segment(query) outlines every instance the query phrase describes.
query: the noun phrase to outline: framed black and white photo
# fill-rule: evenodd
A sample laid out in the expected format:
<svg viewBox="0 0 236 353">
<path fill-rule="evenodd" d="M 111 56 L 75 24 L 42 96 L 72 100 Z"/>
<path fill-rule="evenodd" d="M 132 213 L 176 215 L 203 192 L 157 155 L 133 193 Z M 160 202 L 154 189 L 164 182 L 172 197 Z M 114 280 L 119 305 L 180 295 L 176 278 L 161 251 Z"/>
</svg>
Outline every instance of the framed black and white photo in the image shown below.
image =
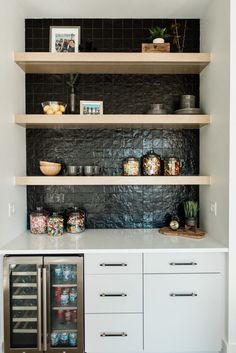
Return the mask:
<svg viewBox="0 0 236 353">
<path fill-rule="evenodd" d="M 79 51 L 80 39 L 80 27 L 78 26 L 75 27 L 71 26 L 50 26 L 50 52 L 61 53 L 65 52 L 67 53 L 72 52 L 70 53 L 75 53 Z"/>
<path fill-rule="evenodd" d="M 80 114 L 83 115 L 99 115 L 103 114 L 103 102 L 101 101 L 80 101 Z"/>
</svg>

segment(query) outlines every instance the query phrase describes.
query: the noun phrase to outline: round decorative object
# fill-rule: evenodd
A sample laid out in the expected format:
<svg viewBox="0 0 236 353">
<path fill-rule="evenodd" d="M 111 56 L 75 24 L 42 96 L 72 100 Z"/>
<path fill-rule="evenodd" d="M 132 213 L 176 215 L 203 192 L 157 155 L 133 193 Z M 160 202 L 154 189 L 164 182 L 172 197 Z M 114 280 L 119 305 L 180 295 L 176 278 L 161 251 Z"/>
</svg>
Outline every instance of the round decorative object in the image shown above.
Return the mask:
<svg viewBox="0 0 236 353">
<path fill-rule="evenodd" d="M 161 44 L 165 43 L 165 40 L 162 38 L 155 38 L 154 40 L 153 38 L 153 43 L 157 44 Z"/>
<path fill-rule="evenodd" d="M 176 220 L 172 220 L 169 225 L 172 230 L 176 230 L 179 229 L 179 222 Z"/>
<path fill-rule="evenodd" d="M 161 174 L 161 160 L 160 156 L 156 154 L 152 149 L 150 152 L 143 156 L 142 166 L 143 168 L 143 175 L 148 176 L 157 176 Z"/>
</svg>

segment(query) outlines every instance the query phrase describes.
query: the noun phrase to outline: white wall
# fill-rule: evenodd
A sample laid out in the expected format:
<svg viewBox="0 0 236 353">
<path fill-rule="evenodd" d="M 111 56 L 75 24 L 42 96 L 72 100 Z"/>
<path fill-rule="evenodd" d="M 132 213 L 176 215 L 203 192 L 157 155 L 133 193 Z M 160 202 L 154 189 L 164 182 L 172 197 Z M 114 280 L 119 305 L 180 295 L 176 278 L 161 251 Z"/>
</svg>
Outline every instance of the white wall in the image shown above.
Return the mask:
<svg viewBox="0 0 236 353">
<path fill-rule="evenodd" d="M 12 0 L 4 2 L 4 9 L 2 8 L 0 14 L 0 41 L 2 44 L 0 47 L 0 128 L 0 224 L 0 246 L 17 236 L 26 229 L 26 195 L 25 188 L 14 187 L 14 175 L 24 175 L 25 171 L 25 130 L 15 126 L 13 122 L 14 113 L 19 112 L 24 112 L 24 75 L 13 62 L 13 50 L 24 50 L 24 21 L 17 0 Z M 3 321 L 2 317 L 3 313 L 3 299 L 2 282 L 0 282 L 0 352 L 2 351 L 3 333 Z M 8 202 L 14 202 L 16 206 L 16 213 L 14 217 L 8 218 Z M 0 257 L 0 277 L 2 281 L 2 257 Z"/>
<path fill-rule="evenodd" d="M 0 15 L 0 23 L 1 27 L 0 34 L 1 41 L 0 52 L 1 61 L 0 66 L 0 95 L 1 99 L 0 110 L 0 202 L 0 246 L 22 232 L 25 228 L 26 197 L 24 188 L 14 187 L 14 175 L 25 174 L 25 131 L 14 125 L 13 121 L 14 113 L 20 113 L 24 112 L 24 75 L 13 62 L 13 50 L 24 50 L 24 23 L 23 16 L 19 11 L 19 6 L 16 1 L 6 1 Z M 16 217 L 8 218 L 8 203 L 13 201 L 16 205 Z"/>
<path fill-rule="evenodd" d="M 236 64 L 236 40 L 235 42 L 236 34 L 236 4 L 235 0 L 231 0 L 231 12 L 230 10 L 231 19 L 230 24 L 231 28 L 230 45 L 231 43 L 230 68 L 231 81 L 230 90 L 230 154 L 230 183 L 229 185 L 230 189 L 229 226 L 229 271 L 228 275 L 229 283 L 228 306 L 228 353 L 236 353 L 236 233 L 235 225 L 236 213 Z"/>
<path fill-rule="evenodd" d="M 229 162 L 229 99 L 230 95 L 229 76 L 229 59 L 230 47 L 229 38 L 230 34 L 229 21 L 229 4 L 230 0 L 215 0 L 210 2 L 204 16 L 201 19 L 201 51 L 212 52 L 212 62 L 204 71 L 201 75 L 201 83 L 200 87 L 201 97 L 201 105 L 204 111 L 211 114 L 213 121 L 211 127 L 204 127 L 200 132 L 200 173 L 203 175 L 212 175 L 212 185 L 209 187 L 202 187 L 200 191 L 200 200 L 201 222 L 202 227 L 208 231 L 215 238 L 227 245 L 228 243 L 228 194 Z M 209 211 L 210 205 L 210 201 L 217 201 L 217 215 L 216 217 Z"/>
</svg>

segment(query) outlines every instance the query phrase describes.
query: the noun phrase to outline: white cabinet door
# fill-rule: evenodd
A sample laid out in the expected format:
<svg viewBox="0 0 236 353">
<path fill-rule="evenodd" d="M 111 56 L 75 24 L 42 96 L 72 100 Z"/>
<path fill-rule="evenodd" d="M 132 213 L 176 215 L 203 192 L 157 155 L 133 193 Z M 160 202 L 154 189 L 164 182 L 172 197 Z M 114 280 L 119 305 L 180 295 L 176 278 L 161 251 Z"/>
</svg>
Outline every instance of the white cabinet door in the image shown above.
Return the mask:
<svg viewBox="0 0 236 353">
<path fill-rule="evenodd" d="M 211 254 L 207 253 L 171 253 L 155 254 L 151 253 L 149 254 L 144 254 L 144 273 L 208 273 L 223 273 L 224 267 L 225 257 L 223 253 L 215 253 Z"/>
<path fill-rule="evenodd" d="M 85 353 L 95 352 L 108 353 L 115 352 L 120 353 L 125 352 L 127 353 L 132 352 L 137 353 L 142 351 L 143 347 L 143 326 L 142 321 L 143 319 L 142 314 L 87 314 L 85 317 Z"/>
<path fill-rule="evenodd" d="M 219 351 L 221 347 L 223 321 L 222 308 L 222 278 L 220 274 L 180 274 L 176 275 L 172 274 L 152 274 L 144 276 L 144 347 L 146 352 L 154 352 L 158 353 L 173 352 L 188 352 Z"/>
<path fill-rule="evenodd" d="M 143 311 L 142 306 L 142 275 L 137 274 L 129 275 L 115 275 L 85 275 L 85 313 L 122 313 L 126 312 L 133 313 L 131 312 L 138 313 Z"/>
<path fill-rule="evenodd" d="M 113 253 L 109 254 L 85 254 L 84 258 L 84 262 L 85 274 L 125 274 L 142 273 L 142 254 L 128 254 L 124 253 L 114 254 Z"/>
</svg>

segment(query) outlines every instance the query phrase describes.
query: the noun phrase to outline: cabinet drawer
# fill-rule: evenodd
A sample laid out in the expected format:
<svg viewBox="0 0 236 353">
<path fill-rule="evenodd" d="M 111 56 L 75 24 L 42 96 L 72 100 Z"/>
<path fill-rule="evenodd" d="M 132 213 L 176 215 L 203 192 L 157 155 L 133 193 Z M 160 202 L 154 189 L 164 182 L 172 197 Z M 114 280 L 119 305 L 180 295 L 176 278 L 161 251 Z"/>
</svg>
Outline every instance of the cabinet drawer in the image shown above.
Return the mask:
<svg viewBox="0 0 236 353">
<path fill-rule="evenodd" d="M 85 275 L 85 313 L 108 313 L 137 312 L 142 312 L 142 275 L 132 275 Z"/>
<path fill-rule="evenodd" d="M 85 274 L 117 274 L 138 273 L 142 273 L 142 254 L 86 254 L 84 259 L 85 261 Z"/>
<path fill-rule="evenodd" d="M 221 348 L 221 342 L 223 335 L 223 312 L 222 308 L 223 294 L 222 274 L 197 274 L 193 275 L 189 274 L 170 275 L 166 274 L 148 274 L 144 276 L 144 337 L 145 351 L 149 352 L 162 353 L 183 352 L 181 353 L 198 352 L 219 352 Z"/>
<path fill-rule="evenodd" d="M 87 314 L 85 317 L 85 350 L 87 353 L 94 352 L 119 352 L 117 353 L 126 352 L 141 352 L 143 348 L 142 327 L 142 314 Z"/>
<path fill-rule="evenodd" d="M 144 273 L 205 273 L 219 273 L 223 272 L 224 268 L 224 254 L 218 253 L 211 254 L 207 253 L 202 254 L 198 253 L 169 253 L 165 254 L 144 254 Z"/>
</svg>

